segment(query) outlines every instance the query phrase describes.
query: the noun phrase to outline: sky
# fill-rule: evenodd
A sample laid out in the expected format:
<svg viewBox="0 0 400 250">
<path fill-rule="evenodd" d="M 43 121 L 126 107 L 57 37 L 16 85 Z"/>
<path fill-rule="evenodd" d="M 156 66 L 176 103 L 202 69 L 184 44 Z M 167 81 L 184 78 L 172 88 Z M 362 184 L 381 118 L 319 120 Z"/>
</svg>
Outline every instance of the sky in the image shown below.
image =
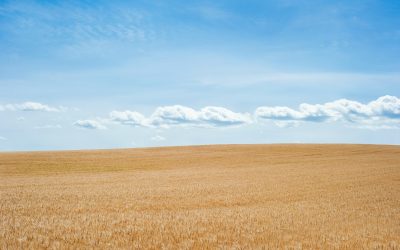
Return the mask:
<svg viewBox="0 0 400 250">
<path fill-rule="evenodd" d="M 0 151 L 52 150 L 142 147 L 202 144 L 297 143 L 345 143 L 400 144 L 400 4 L 399 0 L 309 1 L 295 0 L 147 1 L 0 1 Z"/>
</svg>

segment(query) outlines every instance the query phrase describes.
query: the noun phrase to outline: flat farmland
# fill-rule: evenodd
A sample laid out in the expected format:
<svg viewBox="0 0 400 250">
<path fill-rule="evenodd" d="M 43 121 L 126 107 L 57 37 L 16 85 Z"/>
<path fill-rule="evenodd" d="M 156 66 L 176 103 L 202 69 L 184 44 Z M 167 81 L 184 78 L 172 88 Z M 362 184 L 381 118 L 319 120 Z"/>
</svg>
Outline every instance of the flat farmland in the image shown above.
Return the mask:
<svg viewBox="0 0 400 250">
<path fill-rule="evenodd" d="M 223 145 L 130 149 L 81 151 L 31 152 L 0 153 L 0 249 L 60 249 L 124 248 L 135 249 L 351 249 L 400 249 L 400 147 L 377 145 Z"/>
</svg>

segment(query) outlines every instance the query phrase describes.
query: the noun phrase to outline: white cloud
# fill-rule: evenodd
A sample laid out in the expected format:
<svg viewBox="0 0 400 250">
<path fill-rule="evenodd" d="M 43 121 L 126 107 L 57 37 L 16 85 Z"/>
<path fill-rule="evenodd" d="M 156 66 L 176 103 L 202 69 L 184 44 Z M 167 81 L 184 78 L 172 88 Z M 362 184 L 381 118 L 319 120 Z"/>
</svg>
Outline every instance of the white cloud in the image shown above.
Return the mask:
<svg viewBox="0 0 400 250">
<path fill-rule="evenodd" d="M 6 140 L 8 139 L 2 136 L 0 136 L 0 140 Z"/>
<path fill-rule="evenodd" d="M 371 109 L 374 114 L 379 115 L 390 118 L 400 119 L 400 99 L 394 96 L 392 96 L 386 95 L 381 97 L 376 100 L 369 103 L 368 105 Z"/>
<path fill-rule="evenodd" d="M 353 127 L 381 129 L 387 129 L 400 128 L 400 99 L 394 96 L 386 96 L 381 97 L 366 104 L 351 100 L 345 99 L 341 99 L 321 104 L 311 104 L 303 103 L 296 109 L 284 106 L 268 107 L 270 106 L 260 107 L 256 109 L 253 116 L 247 113 L 237 113 L 223 107 L 208 106 L 198 110 L 188 107 L 180 105 L 166 106 L 158 107 L 151 115 L 147 117 L 140 113 L 135 111 L 111 111 L 108 119 L 85 120 L 76 122 L 75 125 L 81 127 L 95 129 L 104 129 L 106 124 L 110 122 L 137 127 L 166 128 L 174 126 L 217 127 L 227 127 L 238 126 L 264 120 L 272 121 L 276 126 L 283 127 L 296 127 L 305 122 L 313 122 L 317 123 L 330 122 L 344 122 Z"/>
<path fill-rule="evenodd" d="M 274 107 L 260 107 L 256 109 L 255 113 L 256 117 L 264 119 L 279 120 L 297 120 L 301 119 L 302 115 L 299 111 L 296 111 L 290 108 L 281 106 L 278 106 Z"/>
<path fill-rule="evenodd" d="M 252 122 L 251 116 L 249 114 L 237 113 L 222 107 L 217 107 L 211 106 L 205 107 L 200 110 L 195 110 L 191 108 L 179 105 L 175 105 L 173 106 L 169 106 L 161 107 L 157 108 L 150 118 L 151 124 L 157 126 L 184 125 L 200 126 L 211 127 L 215 127 L 234 126 L 246 124 Z"/>
<path fill-rule="evenodd" d="M 389 96 L 387 95 L 365 104 L 355 101 L 344 99 L 334 101 L 323 104 L 301 104 L 297 110 L 286 107 L 260 107 L 255 110 L 255 117 L 259 120 L 271 120 L 280 122 L 278 125 L 283 124 L 282 122 L 326 122 L 341 121 L 358 124 L 362 127 L 367 128 L 400 128 L 400 99 L 394 96 Z"/>
<path fill-rule="evenodd" d="M 56 108 L 50 106 L 35 102 L 25 102 L 25 103 L 14 105 L 15 106 L 17 110 L 26 111 L 38 111 L 55 112 L 59 112 L 60 110 Z"/>
<path fill-rule="evenodd" d="M 141 114 L 137 112 L 126 110 L 128 111 L 113 111 L 110 113 L 110 117 L 111 121 L 112 121 L 126 125 L 135 126 L 147 126 L 147 122 L 145 117 Z"/>
<path fill-rule="evenodd" d="M 65 111 L 66 109 L 65 107 L 61 107 L 57 108 L 46 105 L 41 103 L 35 102 L 23 102 L 25 103 L 16 104 L 12 104 L 0 105 L 0 111 L 37 111 L 52 112 L 56 112 Z"/>
<path fill-rule="evenodd" d="M 162 136 L 158 135 L 151 137 L 151 140 L 154 141 L 162 141 L 166 140 L 166 138 Z"/>
<path fill-rule="evenodd" d="M 191 108 L 179 105 L 173 105 L 175 106 L 170 106 L 158 107 L 154 112 L 150 118 L 151 124 L 157 126 L 180 125 L 185 125 L 190 124 L 195 125 L 199 120 L 199 116 L 197 111 Z"/>
<path fill-rule="evenodd" d="M 178 105 L 173 106 L 167 106 L 159 107 L 153 112 L 151 116 L 147 118 L 143 115 L 134 111 L 112 111 L 110 114 L 110 120 L 124 125 L 129 125 L 137 127 L 159 127 L 182 126 L 191 126 L 214 127 L 236 126 L 253 122 L 250 114 L 237 113 L 222 107 L 215 107 L 211 106 L 205 107 L 200 110 L 196 110 L 189 107 Z"/>
<path fill-rule="evenodd" d="M 321 122 L 329 119 L 334 117 L 334 114 L 320 105 L 301 104 L 298 111 L 287 107 L 277 106 L 279 107 L 260 107 L 256 109 L 256 114 L 257 118 L 274 120 L 283 121 L 308 121 Z"/>
<path fill-rule="evenodd" d="M 331 112 L 334 112 L 332 116 L 334 116 L 338 119 L 342 119 L 346 120 L 350 122 L 356 122 L 361 117 L 367 118 L 373 115 L 369 107 L 368 106 L 358 102 L 345 99 L 341 99 L 332 102 L 326 103 L 326 104 L 322 106 L 326 109 L 331 110 Z"/>
<path fill-rule="evenodd" d="M 222 107 L 216 107 L 210 106 L 202 109 L 201 108 L 200 115 L 200 120 L 205 122 L 208 124 L 215 126 L 226 126 L 239 125 L 249 123 L 253 122 L 252 121 L 251 117 L 249 114 L 237 113 Z"/>
<path fill-rule="evenodd" d="M 94 120 L 79 120 L 72 124 L 75 126 L 80 128 L 91 129 L 106 129 L 106 125 L 105 127 L 101 122 Z"/>
</svg>

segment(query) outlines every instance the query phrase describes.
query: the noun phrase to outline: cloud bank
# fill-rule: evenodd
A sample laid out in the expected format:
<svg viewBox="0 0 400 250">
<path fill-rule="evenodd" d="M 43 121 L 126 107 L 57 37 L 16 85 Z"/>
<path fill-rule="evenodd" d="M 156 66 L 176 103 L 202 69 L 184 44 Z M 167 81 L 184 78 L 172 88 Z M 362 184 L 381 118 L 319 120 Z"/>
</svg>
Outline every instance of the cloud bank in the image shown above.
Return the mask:
<svg viewBox="0 0 400 250">
<path fill-rule="evenodd" d="M 257 108 L 254 115 L 257 120 L 271 120 L 281 124 L 297 122 L 329 122 L 342 121 L 355 124 L 389 128 L 391 126 L 400 127 L 400 99 L 394 96 L 387 95 L 365 104 L 355 101 L 345 99 L 341 99 L 323 104 L 301 104 L 297 110 L 285 106 L 267 107 L 261 107 Z"/>
<path fill-rule="evenodd" d="M 150 118 L 150 123 L 155 126 L 185 125 L 201 126 L 208 127 L 220 127 L 240 125 L 247 124 L 252 121 L 250 114 L 237 113 L 225 108 L 221 107 L 208 106 L 201 109 L 197 110 L 188 107 L 177 105 L 173 106 L 169 106 L 161 107 L 157 108 Z"/>
<path fill-rule="evenodd" d="M 148 117 L 147 117 L 135 111 L 112 111 L 110 114 L 110 120 L 123 125 L 128 125 L 136 127 L 160 127 L 183 126 L 216 127 L 224 127 L 241 125 L 251 123 L 251 114 L 237 113 L 225 108 L 221 107 L 208 106 L 198 110 L 192 108 L 179 105 L 175 105 L 173 106 L 167 106 L 159 107 Z"/>
<path fill-rule="evenodd" d="M 136 127 L 165 128 L 177 126 L 212 127 L 235 127 L 243 125 L 265 121 L 273 121 L 276 126 L 283 127 L 295 127 L 307 122 L 322 123 L 343 122 L 359 128 L 380 129 L 385 129 L 400 128 L 400 100 L 398 97 L 386 95 L 365 104 L 356 101 L 345 99 L 341 99 L 321 104 L 310 104 L 304 103 L 299 105 L 298 109 L 294 109 L 286 106 L 263 106 L 256 109 L 253 115 L 246 113 L 238 113 L 223 107 L 208 106 L 197 110 L 189 107 L 178 105 L 157 107 L 151 115 L 146 116 L 136 111 L 124 110 L 126 111 L 111 111 L 108 119 L 94 120 L 81 120 L 76 122 L 75 125 L 82 128 L 95 129 L 105 129 L 104 123 L 111 122 Z"/>
</svg>

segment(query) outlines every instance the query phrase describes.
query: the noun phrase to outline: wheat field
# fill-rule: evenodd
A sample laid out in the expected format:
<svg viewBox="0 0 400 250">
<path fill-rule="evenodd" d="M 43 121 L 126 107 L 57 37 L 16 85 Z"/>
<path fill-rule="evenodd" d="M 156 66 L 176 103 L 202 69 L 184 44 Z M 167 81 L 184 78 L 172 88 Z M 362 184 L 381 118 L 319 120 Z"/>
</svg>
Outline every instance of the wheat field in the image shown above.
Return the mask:
<svg viewBox="0 0 400 250">
<path fill-rule="evenodd" d="M 0 153 L 0 249 L 116 249 L 341 249 L 400 249 L 400 146 L 359 145 L 216 145 L 203 146 L 84 151 Z"/>
</svg>

